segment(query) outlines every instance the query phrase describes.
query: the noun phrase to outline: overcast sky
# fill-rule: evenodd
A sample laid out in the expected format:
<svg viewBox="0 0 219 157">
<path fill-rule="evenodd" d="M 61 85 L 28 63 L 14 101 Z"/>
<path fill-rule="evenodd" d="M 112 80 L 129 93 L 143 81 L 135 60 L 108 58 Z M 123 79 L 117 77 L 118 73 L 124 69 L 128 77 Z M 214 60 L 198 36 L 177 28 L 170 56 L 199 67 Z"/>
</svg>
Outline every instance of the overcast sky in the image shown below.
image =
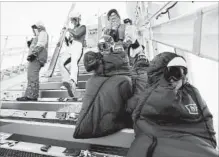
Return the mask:
<svg viewBox="0 0 219 157">
<path fill-rule="evenodd" d="M 23 36 L 16 36 L 19 35 L 32 35 L 32 31 L 30 27 L 37 21 L 39 20 L 43 21 L 46 27 L 47 31 L 50 35 L 54 35 L 57 39 L 59 37 L 59 33 L 65 22 L 70 8 L 73 2 L 1 2 L 1 42 L 1 48 L 3 48 L 4 42 L 4 38 L 2 35 L 17 35 L 12 37 L 8 41 L 7 47 L 16 47 L 25 44 Z M 82 15 L 82 23 L 89 23 L 96 22 L 94 15 L 98 13 L 100 14 L 106 12 L 110 9 L 114 8 L 118 9 L 120 13 L 122 18 L 126 18 L 127 14 L 126 13 L 125 6 L 126 2 L 76 2 L 75 11 L 79 11 Z"/>
<path fill-rule="evenodd" d="M 30 27 L 32 24 L 41 19 L 45 24 L 48 32 L 53 34 L 54 33 L 59 33 L 66 19 L 69 10 L 71 6 L 72 2 L 1 2 L 1 34 L 6 35 L 17 35 L 32 34 Z M 120 14 L 124 17 L 126 13 L 125 8 L 125 2 L 76 2 L 75 11 L 80 11 L 82 15 L 82 22 L 86 23 L 92 21 L 93 17 L 98 11 L 102 12 L 106 12 L 110 9 L 115 8 L 119 9 Z"/>
</svg>

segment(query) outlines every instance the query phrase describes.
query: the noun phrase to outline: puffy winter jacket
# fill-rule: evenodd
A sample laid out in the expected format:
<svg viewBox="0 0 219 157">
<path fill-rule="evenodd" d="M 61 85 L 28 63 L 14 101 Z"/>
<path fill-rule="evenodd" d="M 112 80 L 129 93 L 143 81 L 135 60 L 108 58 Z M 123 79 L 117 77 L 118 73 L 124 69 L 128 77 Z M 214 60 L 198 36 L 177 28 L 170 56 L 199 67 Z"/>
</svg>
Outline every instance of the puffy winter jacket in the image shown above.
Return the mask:
<svg viewBox="0 0 219 157">
<path fill-rule="evenodd" d="M 130 75 L 131 71 L 129 61 L 129 59 L 126 52 L 111 53 L 110 55 L 103 55 L 99 53 L 95 53 L 95 52 L 90 51 L 86 53 L 84 57 L 84 63 L 85 69 L 89 72 L 93 70 L 94 70 L 96 75 L 101 76 L 105 76 L 122 75 Z"/>
<path fill-rule="evenodd" d="M 204 101 L 201 97 L 197 89 L 188 83 L 182 86 L 176 94 L 174 88 L 163 78 L 163 69 L 168 63 L 172 59 L 178 55 L 171 53 L 165 53 L 157 55 L 152 62 L 151 67 L 148 68 L 148 78 L 150 81 L 147 86 L 147 90 L 142 94 L 139 102 L 133 113 L 134 127 L 136 134 L 136 138 L 132 144 L 127 156 L 132 157 L 138 156 L 139 157 L 183 157 L 187 156 L 196 157 L 216 157 L 218 152 L 214 149 L 216 146 L 215 133 L 212 120 L 212 115 Z"/>
<path fill-rule="evenodd" d="M 86 91 L 83 100 L 82 108 L 76 127 L 73 137 L 76 138 L 91 138 L 105 136 L 116 132 L 124 128 L 130 127 L 131 117 L 126 112 L 126 107 L 127 101 L 132 95 L 132 84 L 131 79 L 128 75 L 124 75 L 124 70 L 126 74 L 129 70 L 129 66 L 123 66 L 127 65 L 126 60 L 121 59 L 121 54 L 112 54 L 108 56 L 102 56 L 100 60 L 100 54 L 92 52 L 87 52 L 84 57 L 85 68 L 91 70 L 91 69 L 96 70 L 96 74 L 93 75 L 88 81 L 86 85 Z"/>
<path fill-rule="evenodd" d="M 30 46 L 28 55 L 29 55 L 33 54 L 37 56 L 36 59 L 40 62 L 43 67 L 44 65 L 47 61 L 48 55 L 48 45 L 49 37 L 46 31 L 44 30 L 42 30 L 39 34 L 39 35 L 34 38 L 33 39 Z"/>
<path fill-rule="evenodd" d="M 145 54 L 139 54 L 132 60 L 134 60 L 134 64 L 132 68 L 132 71 L 131 75 L 133 86 L 133 95 L 128 101 L 127 108 L 127 112 L 129 112 L 131 114 L 137 105 L 141 97 L 141 93 L 145 91 L 146 90 L 148 77 L 147 74 L 147 69 L 149 65 L 148 60 L 146 58 Z M 144 55 L 144 57 L 139 57 L 142 55 Z"/>
</svg>

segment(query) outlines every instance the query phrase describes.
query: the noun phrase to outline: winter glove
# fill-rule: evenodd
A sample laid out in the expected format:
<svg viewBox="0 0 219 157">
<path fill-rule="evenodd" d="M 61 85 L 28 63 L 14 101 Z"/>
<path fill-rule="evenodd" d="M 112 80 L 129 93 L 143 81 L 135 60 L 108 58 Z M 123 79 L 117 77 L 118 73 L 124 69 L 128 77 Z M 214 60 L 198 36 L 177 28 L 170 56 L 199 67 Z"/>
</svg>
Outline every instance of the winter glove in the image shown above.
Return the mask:
<svg viewBox="0 0 219 157">
<path fill-rule="evenodd" d="M 69 41 L 67 37 L 65 37 L 65 42 L 68 47 L 69 45 Z"/>
<path fill-rule="evenodd" d="M 61 43 L 59 41 L 57 44 L 57 47 L 60 47 L 61 45 Z"/>
<path fill-rule="evenodd" d="M 36 56 L 37 55 L 32 54 L 27 57 L 27 61 L 31 62 L 35 60 Z"/>
<path fill-rule="evenodd" d="M 29 49 L 30 47 L 30 46 L 33 40 L 33 37 L 31 40 L 27 41 L 27 45 Z"/>
</svg>

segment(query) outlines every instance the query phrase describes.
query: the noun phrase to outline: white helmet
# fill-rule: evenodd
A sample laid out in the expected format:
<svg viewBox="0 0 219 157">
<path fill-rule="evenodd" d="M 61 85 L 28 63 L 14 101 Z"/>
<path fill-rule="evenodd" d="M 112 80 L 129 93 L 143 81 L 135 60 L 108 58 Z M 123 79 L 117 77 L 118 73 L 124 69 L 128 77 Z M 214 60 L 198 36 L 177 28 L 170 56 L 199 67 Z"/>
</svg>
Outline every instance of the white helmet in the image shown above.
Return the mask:
<svg viewBox="0 0 219 157">
<path fill-rule="evenodd" d="M 81 14 L 78 12 L 71 12 L 69 16 L 69 18 L 77 18 L 81 19 Z"/>
<path fill-rule="evenodd" d="M 185 60 L 181 57 L 177 57 L 173 58 L 168 64 L 167 67 L 176 66 L 181 66 L 187 68 L 187 65 Z"/>
<path fill-rule="evenodd" d="M 37 21 L 39 22 L 35 22 L 37 23 L 35 24 L 38 28 L 43 27 L 45 28 L 45 26 L 43 22 L 41 21 Z"/>
</svg>

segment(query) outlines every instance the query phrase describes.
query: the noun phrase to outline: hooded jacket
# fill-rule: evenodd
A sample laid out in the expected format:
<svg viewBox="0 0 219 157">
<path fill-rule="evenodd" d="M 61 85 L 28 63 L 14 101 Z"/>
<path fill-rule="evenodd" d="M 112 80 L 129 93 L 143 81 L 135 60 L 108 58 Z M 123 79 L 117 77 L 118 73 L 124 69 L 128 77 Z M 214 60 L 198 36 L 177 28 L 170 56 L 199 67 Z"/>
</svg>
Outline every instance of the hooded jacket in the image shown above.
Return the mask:
<svg viewBox="0 0 219 157">
<path fill-rule="evenodd" d="M 41 63 L 41 64 L 43 67 L 46 62 L 47 62 L 48 54 L 48 45 L 49 37 L 44 27 L 42 26 L 38 26 L 41 27 L 41 30 L 38 35 L 37 34 L 35 38 L 33 38 L 33 41 L 32 41 L 30 46 L 28 55 L 34 54 L 35 55 L 37 60 Z"/>
<path fill-rule="evenodd" d="M 126 113 L 126 109 L 127 101 L 132 95 L 132 84 L 131 79 L 128 75 L 129 75 L 129 65 L 122 52 L 117 54 L 104 55 L 104 56 L 99 53 L 87 52 L 84 57 L 84 63 L 85 67 L 88 71 L 95 70 L 95 74 L 89 79 L 86 85 L 86 91 L 83 100 L 82 108 L 79 117 L 73 137 L 76 138 L 89 138 L 100 137 L 112 134 L 124 128 L 130 127 L 131 117 Z"/>
<path fill-rule="evenodd" d="M 148 80 L 147 89 L 142 94 L 137 106 L 133 112 L 134 128 L 136 133 L 136 137 L 128 153 L 128 157 L 134 157 L 137 153 L 139 157 L 181 157 L 187 156 L 198 157 L 216 157 L 218 152 L 214 149 L 216 146 L 215 133 L 212 120 L 212 115 L 197 89 L 188 83 L 182 86 L 176 94 L 174 86 L 173 88 L 163 77 L 163 69 L 167 66 L 168 62 L 179 55 L 172 53 L 165 52 L 156 56 L 150 64 L 148 70 Z"/>
</svg>

